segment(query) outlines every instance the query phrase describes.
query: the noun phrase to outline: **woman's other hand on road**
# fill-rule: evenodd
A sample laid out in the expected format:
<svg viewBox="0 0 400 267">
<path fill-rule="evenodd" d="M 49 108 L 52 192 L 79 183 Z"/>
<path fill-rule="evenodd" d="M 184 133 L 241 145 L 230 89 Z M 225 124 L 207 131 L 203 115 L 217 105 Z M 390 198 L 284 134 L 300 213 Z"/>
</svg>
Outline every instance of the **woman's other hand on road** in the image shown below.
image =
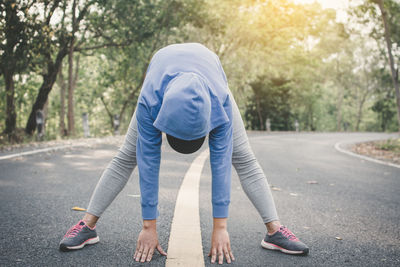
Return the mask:
<svg viewBox="0 0 400 267">
<path fill-rule="evenodd" d="M 208 255 L 210 257 L 211 255 L 211 263 L 215 263 L 218 257 L 218 263 L 221 264 L 223 263 L 223 259 L 225 258 L 227 263 L 230 263 L 235 260 L 235 259 L 231 250 L 230 243 L 229 235 L 227 229 L 227 218 L 214 218 L 214 223 L 211 243 L 211 247 L 210 251 Z"/>
</svg>

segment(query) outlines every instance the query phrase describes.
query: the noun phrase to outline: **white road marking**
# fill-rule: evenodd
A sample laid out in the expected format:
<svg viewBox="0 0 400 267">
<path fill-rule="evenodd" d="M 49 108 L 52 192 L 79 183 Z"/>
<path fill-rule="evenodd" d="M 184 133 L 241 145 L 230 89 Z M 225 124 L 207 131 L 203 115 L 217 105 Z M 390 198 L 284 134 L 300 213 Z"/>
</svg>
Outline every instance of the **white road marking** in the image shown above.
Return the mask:
<svg viewBox="0 0 400 267">
<path fill-rule="evenodd" d="M 0 156 L 0 160 L 10 159 L 12 158 L 24 156 L 29 155 L 46 152 L 59 150 L 69 148 L 81 146 L 84 146 L 84 144 L 77 144 L 73 145 L 66 145 L 53 147 L 29 151 L 18 153 L 2 156 Z"/>
<path fill-rule="evenodd" d="M 199 184 L 202 170 L 204 163 L 208 156 L 209 151 L 205 150 L 194 160 L 186 174 L 178 193 L 171 230 L 168 247 L 168 254 L 166 262 L 167 267 L 185 266 L 196 267 L 201 267 L 205 266 L 203 252 L 200 226 L 199 203 Z"/>
<path fill-rule="evenodd" d="M 138 198 L 140 197 L 140 194 L 129 194 L 126 196 Z"/>
<path fill-rule="evenodd" d="M 394 164 L 395 163 L 386 162 L 372 158 L 354 153 L 345 149 L 341 148 L 342 143 L 340 142 L 339 142 L 335 144 L 334 148 L 340 152 L 356 157 L 372 162 L 389 166 L 397 168 L 400 168 L 400 165 Z"/>
</svg>

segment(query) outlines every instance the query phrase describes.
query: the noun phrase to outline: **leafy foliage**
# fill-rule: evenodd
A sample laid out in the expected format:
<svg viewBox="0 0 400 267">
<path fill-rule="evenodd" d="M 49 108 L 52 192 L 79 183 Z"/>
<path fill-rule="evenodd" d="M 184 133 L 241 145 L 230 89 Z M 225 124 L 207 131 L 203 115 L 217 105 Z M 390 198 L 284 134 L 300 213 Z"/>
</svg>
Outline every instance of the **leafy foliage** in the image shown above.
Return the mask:
<svg viewBox="0 0 400 267">
<path fill-rule="evenodd" d="M 148 63 L 156 50 L 171 43 L 188 42 L 199 42 L 205 44 L 220 57 L 232 91 L 249 129 L 265 130 L 265 119 L 270 119 L 272 130 L 294 130 L 294 122 L 298 120 L 301 130 L 314 131 L 341 131 L 345 130 L 392 131 L 397 130 L 395 94 L 393 90 L 387 60 L 383 26 L 379 10 L 373 0 L 350 6 L 347 21 L 339 21 L 335 10 L 322 8 L 319 4 L 298 4 L 290 0 L 257 1 L 253 0 L 164 0 L 114 0 L 64 1 L 33 0 L 19 1 L 6 0 L 0 3 L 0 108 L 7 111 L 0 113 L 0 128 L 5 131 L 9 108 L 6 102 L 13 98 L 17 129 L 25 126 L 36 109 L 41 108 L 46 110 L 46 130 L 48 138 L 59 137 L 60 111 L 60 87 L 55 82 L 60 66 L 67 78 L 67 63 L 65 58 L 72 43 L 75 55 L 80 57 L 79 78 L 74 92 L 77 136 L 82 134 L 81 113 L 88 113 L 92 135 L 104 135 L 113 133 L 113 116 L 119 115 L 123 134 L 134 111 Z M 384 1 L 390 24 L 394 56 L 398 63 L 400 56 L 400 5 L 394 0 Z M 4 70 L 13 70 L 14 93 L 11 99 L 7 92 Z M 15 11 L 14 20 L 7 19 L 7 8 Z M 74 1 L 76 5 L 75 20 L 72 12 Z"/>
<path fill-rule="evenodd" d="M 246 109 L 245 118 L 250 129 L 264 130 L 266 129 L 265 124 L 267 119 L 269 119 L 271 124 L 271 130 L 286 131 L 294 129 L 293 111 L 290 104 L 291 92 L 290 81 L 280 78 L 269 79 L 265 77 L 260 77 L 259 79 L 251 83 L 250 85 L 254 92 L 254 95 L 249 100 Z"/>
</svg>

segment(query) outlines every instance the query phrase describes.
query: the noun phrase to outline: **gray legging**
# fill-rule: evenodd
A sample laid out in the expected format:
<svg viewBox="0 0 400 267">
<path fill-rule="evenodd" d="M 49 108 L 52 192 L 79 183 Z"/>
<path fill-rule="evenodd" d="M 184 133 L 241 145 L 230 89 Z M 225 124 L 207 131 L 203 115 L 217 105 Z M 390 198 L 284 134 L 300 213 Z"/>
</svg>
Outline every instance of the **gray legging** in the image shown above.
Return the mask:
<svg viewBox="0 0 400 267">
<path fill-rule="evenodd" d="M 242 187 L 246 194 L 258 211 L 264 223 L 278 220 L 277 214 L 273 198 L 266 178 L 254 155 L 250 146 L 240 113 L 236 103 L 231 95 L 233 111 L 233 146 L 232 163 L 238 174 Z M 99 181 L 91 198 L 87 211 L 91 214 L 100 217 L 101 215 L 125 186 L 133 170 L 137 166 L 136 157 L 137 125 L 135 113 L 132 118 L 123 144 L 118 153 L 113 159 L 103 173 Z"/>
</svg>

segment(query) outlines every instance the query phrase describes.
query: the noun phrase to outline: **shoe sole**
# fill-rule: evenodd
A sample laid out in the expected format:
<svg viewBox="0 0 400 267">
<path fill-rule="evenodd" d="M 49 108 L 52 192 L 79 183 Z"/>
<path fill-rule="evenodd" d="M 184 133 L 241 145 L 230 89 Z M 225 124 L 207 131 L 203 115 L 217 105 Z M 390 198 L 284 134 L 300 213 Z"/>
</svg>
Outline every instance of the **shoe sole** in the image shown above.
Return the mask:
<svg viewBox="0 0 400 267">
<path fill-rule="evenodd" d="M 266 242 L 263 239 L 261 242 L 261 246 L 266 249 L 273 250 L 278 250 L 284 253 L 294 255 L 304 255 L 308 254 L 309 250 L 307 249 L 303 251 L 296 251 L 288 250 L 274 244 Z"/>
<path fill-rule="evenodd" d="M 100 241 L 98 236 L 94 238 L 92 238 L 87 240 L 81 244 L 77 246 L 67 246 L 63 244 L 60 244 L 60 250 L 62 251 L 66 251 L 77 250 L 82 248 L 86 245 L 90 245 L 98 243 Z"/>
</svg>

